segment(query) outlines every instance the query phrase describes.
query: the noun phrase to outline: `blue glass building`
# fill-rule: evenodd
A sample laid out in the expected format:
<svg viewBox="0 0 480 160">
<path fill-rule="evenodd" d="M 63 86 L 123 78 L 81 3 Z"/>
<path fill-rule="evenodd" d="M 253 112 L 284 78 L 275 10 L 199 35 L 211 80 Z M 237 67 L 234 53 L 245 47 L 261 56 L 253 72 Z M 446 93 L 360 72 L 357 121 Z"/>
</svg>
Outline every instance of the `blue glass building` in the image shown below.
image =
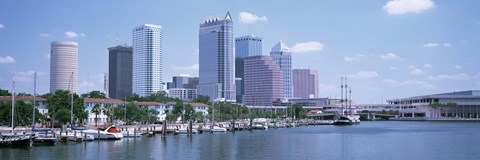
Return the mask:
<svg viewBox="0 0 480 160">
<path fill-rule="evenodd" d="M 284 93 L 285 97 L 283 98 L 289 99 L 293 97 L 293 93 L 292 74 L 292 63 L 291 54 L 290 50 L 287 45 L 286 45 L 281 41 L 275 45 L 272 49 L 270 53 L 270 54 L 272 58 L 280 67 L 283 73 L 284 83 Z"/>
</svg>

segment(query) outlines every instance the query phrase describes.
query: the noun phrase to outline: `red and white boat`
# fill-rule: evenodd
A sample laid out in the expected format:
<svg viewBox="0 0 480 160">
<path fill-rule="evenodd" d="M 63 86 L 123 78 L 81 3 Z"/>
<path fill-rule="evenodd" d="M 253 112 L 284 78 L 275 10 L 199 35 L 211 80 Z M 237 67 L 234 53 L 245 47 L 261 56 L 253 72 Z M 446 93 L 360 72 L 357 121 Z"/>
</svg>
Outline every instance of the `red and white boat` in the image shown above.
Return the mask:
<svg viewBox="0 0 480 160">
<path fill-rule="evenodd" d="M 120 130 L 116 128 L 116 127 L 112 125 L 104 130 L 100 129 L 96 130 L 85 130 L 83 131 L 85 134 L 92 135 L 96 141 L 98 139 L 103 140 L 118 140 L 124 137 Z"/>
</svg>

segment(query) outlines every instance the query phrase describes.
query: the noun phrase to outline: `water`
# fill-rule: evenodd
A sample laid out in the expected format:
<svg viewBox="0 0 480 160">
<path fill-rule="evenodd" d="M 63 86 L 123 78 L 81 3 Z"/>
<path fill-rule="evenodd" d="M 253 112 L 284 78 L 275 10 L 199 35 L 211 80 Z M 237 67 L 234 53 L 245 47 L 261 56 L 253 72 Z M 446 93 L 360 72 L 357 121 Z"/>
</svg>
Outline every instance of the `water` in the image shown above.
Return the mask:
<svg viewBox="0 0 480 160">
<path fill-rule="evenodd" d="M 429 159 L 440 160 L 463 159 L 467 160 L 480 159 L 480 123 L 470 122 L 380 122 L 363 122 L 359 125 L 353 126 L 310 126 L 286 129 L 272 129 L 265 131 L 244 131 L 232 133 L 217 133 L 213 134 L 207 133 L 190 136 L 182 135 L 169 135 L 163 140 L 159 135 L 152 137 L 145 137 L 137 139 L 124 139 L 116 141 L 97 141 L 82 143 L 60 143 L 55 146 L 46 146 L 29 148 L 0 148 L 0 159 L 130 159 L 393 159 L 419 159 L 424 160 Z"/>
</svg>

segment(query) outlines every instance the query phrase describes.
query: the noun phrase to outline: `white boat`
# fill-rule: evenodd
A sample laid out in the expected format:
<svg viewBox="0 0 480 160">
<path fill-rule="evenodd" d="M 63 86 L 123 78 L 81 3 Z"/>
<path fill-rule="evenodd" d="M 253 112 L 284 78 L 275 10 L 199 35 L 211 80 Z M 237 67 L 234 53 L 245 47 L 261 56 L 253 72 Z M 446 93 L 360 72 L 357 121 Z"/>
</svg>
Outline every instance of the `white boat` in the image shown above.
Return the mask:
<svg viewBox="0 0 480 160">
<path fill-rule="evenodd" d="M 227 130 L 228 129 L 217 126 L 213 126 L 213 128 L 209 131 L 214 132 L 226 132 Z"/>
<path fill-rule="evenodd" d="M 104 140 L 117 140 L 123 138 L 123 135 L 115 126 L 111 126 L 104 130 L 98 129 L 100 130 L 84 130 L 83 132 L 88 135 L 92 135 L 96 141 L 97 139 Z"/>
<path fill-rule="evenodd" d="M 188 132 L 187 128 L 183 127 L 178 129 L 177 129 L 173 132 L 176 134 L 187 134 Z M 198 132 L 198 130 L 196 129 L 192 129 L 192 134 L 197 134 Z"/>
<path fill-rule="evenodd" d="M 260 129 L 264 130 L 268 129 L 268 125 L 265 124 L 260 122 L 256 122 L 253 124 L 253 128 L 256 129 Z"/>
</svg>

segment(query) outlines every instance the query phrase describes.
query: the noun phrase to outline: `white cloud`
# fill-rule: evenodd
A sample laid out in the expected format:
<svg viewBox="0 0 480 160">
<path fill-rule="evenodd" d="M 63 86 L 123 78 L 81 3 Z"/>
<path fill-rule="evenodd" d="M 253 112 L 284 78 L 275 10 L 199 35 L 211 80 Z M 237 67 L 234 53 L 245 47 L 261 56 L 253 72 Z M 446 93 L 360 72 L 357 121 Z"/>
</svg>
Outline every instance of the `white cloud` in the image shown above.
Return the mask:
<svg viewBox="0 0 480 160">
<path fill-rule="evenodd" d="M 411 88 L 426 89 L 432 89 L 436 87 L 434 85 L 429 83 L 425 81 L 414 80 L 398 81 L 397 81 L 393 79 L 384 79 L 383 82 L 395 87 L 407 87 Z"/>
<path fill-rule="evenodd" d="M 356 54 L 352 56 L 345 56 L 344 59 L 345 62 L 362 61 L 367 59 L 367 56 L 360 54 Z"/>
<path fill-rule="evenodd" d="M 48 54 L 45 55 L 45 59 L 50 60 L 51 56 L 49 52 Z"/>
<path fill-rule="evenodd" d="M 262 16 L 260 17 L 251 13 L 247 12 L 240 12 L 239 14 L 239 18 L 240 22 L 246 24 L 250 23 L 254 23 L 258 21 L 268 21 L 268 18 L 266 16 Z"/>
<path fill-rule="evenodd" d="M 454 68 L 457 69 L 462 69 L 463 67 L 459 65 L 455 65 Z"/>
<path fill-rule="evenodd" d="M 181 74 L 178 76 L 185 77 L 192 77 L 188 74 Z"/>
<path fill-rule="evenodd" d="M 388 54 L 380 55 L 380 57 L 384 60 L 401 60 L 401 58 L 397 55 L 393 53 L 386 53 Z"/>
<path fill-rule="evenodd" d="M 434 48 L 439 46 L 439 44 L 437 43 L 426 43 L 428 44 L 424 44 L 423 47 L 428 48 Z"/>
<path fill-rule="evenodd" d="M 461 74 L 456 74 L 452 75 L 442 74 L 434 76 L 429 76 L 428 79 L 431 80 L 464 80 L 469 79 L 469 76 L 468 75 L 464 73 L 459 73 Z"/>
<path fill-rule="evenodd" d="M 9 56 L 3 57 L 0 56 L 0 63 L 14 63 L 16 61 L 13 57 Z"/>
<path fill-rule="evenodd" d="M 419 13 L 425 10 L 435 7 L 435 3 L 431 0 L 390 0 L 390 1 L 386 3 L 383 7 L 384 10 L 388 12 L 388 14 L 394 15 L 398 15 L 408 13 Z"/>
<path fill-rule="evenodd" d="M 426 68 L 430 68 L 434 66 L 430 64 L 429 64 L 424 64 L 425 69 Z"/>
<path fill-rule="evenodd" d="M 84 33 L 81 33 L 80 36 L 84 37 L 88 36 Z"/>
<path fill-rule="evenodd" d="M 417 68 L 418 69 L 414 69 L 410 71 L 410 74 L 415 75 L 421 75 L 425 73 L 425 71 L 423 71 Z"/>
<path fill-rule="evenodd" d="M 2 29 L 6 27 L 2 24 L 0 24 L 0 29 Z"/>
<path fill-rule="evenodd" d="M 74 38 L 78 37 L 78 34 L 72 31 L 66 31 L 65 33 L 67 38 Z"/>
<path fill-rule="evenodd" d="M 31 70 L 24 72 L 19 72 L 15 73 L 15 81 L 22 82 L 32 82 L 33 80 L 35 71 Z M 37 76 L 42 76 L 46 74 L 43 72 L 37 72 Z"/>
<path fill-rule="evenodd" d="M 320 51 L 324 48 L 324 44 L 321 43 L 316 41 L 310 41 L 308 42 L 296 43 L 291 49 L 292 52 L 300 53 L 301 52 L 307 52 Z"/>
<path fill-rule="evenodd" d="M 443 45 L 446 47 L 450 47 L 452 45 L 449 43 L 444 43 Z"/>
<path fill-rule="evenodd" d="M 415 69 L 417 67 L 414 65 L 410 65 L 409 64 L 408 69 Z"/>
<path fill-rule="evenodd" d="M 373 71 L 360 71 L 354 74 L 349 74 L 348 77 L 353 78 L 372 78 L 377 77 L 380 75 L 377 72 Z"/>
<path fill-rule="evenodd" d="M 199 68 L 199 64 L 197 64 L 199 63 L 188 66 L 178 67 L 174 67 L 175 70 L 198 70 Z"/>
<path fill-rule="evenodd" d="M 398 70 L 398 68 L 393 66 L 388 69 L 392 70 Z"/>
<path fill-rule="evenodd" d="M 95 84 L 91 82 L 87 81 L 83 81 L 79 83 L 78 87 L 81 88 L 87 88 L 91 89 L 96 86 L 95 85 Z"/>
<path fill-rule="evenodd" d="M 51 35 L 47 33 L 40 33 L 39 36 L 44 37 L 49 37 Z"/>
</svg>

